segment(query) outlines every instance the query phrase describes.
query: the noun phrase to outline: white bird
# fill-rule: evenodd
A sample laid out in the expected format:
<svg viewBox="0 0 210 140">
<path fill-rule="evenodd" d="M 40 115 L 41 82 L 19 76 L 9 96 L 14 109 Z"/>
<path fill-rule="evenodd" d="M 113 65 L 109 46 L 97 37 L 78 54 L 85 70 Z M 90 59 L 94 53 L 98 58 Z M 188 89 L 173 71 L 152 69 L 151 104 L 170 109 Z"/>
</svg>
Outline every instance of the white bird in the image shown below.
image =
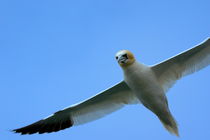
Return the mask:
<svg viewBox="0 0 210 140">
<path fill-rule="evenodd" d="M 210 38 L 199 45 L 164 61 L 158 64 L 152 66 L 148 66 L 138 62 L 130 51 L 125 50 L 119 51 L 116 55 L 116 59 L 121 67 L 123 71 L 124 75 L 124 80 L 110 88 L 82 102 L 59 111 L 48 117 L 32 124 L 12 131 L 23 134 L 27 134 L 40 133 L 38 134 L 54 132 L 70 127 L 90 122 L 103 117 L 125 106 L 125 105 L 142 103 L 145 107 L 152 111 L 159 119 L 162 123 L 165 128 L 171 133 L 179 137 L 178 128 L 176 122 L 171 113 L 169 109 L 167 99 L 165 94 L 172 85 L 178 80 L 184 76 L 191 74 L 209 65 L 210 63 Z"/>
</svg>

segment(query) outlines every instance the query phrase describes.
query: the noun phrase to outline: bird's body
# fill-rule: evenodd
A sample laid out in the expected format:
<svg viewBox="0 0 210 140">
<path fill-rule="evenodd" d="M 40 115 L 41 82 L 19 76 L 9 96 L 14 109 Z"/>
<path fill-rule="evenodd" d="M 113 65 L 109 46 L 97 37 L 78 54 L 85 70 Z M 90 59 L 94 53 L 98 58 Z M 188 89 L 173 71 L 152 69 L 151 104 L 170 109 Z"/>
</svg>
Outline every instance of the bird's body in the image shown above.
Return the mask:
<svg viewBox="0 0 210 140">
<path fill-rule="evenodd" d="M 135 61 L 131 66 L 127 67 L 122 67 L 124 74 L 124 79 L 126 83 L 131 89 L 135 95 L 141 102 L 143 105 L 157 115 L 157 116 L 166 128 L 167 129 L 172 133 L 173 133 L 178 136 L 178 129 L 175 121 L 172 116 L 168 107 L 168 102 L 163 89 L 159 83 L 152 69 L 148 66 Z"/>
<path fill-rule="evenodd" d="M 103 117 L 125 106 L 125 105 L 142 103 L 142 104 L 156 115 L 168 131 L 178 136 L 179 135 L 178 130 L 177 124 L 171 113 L 169 109 L 168 102 L 166 96 L 168 89 L 171 88 L 176 81 L 185 76 L 193 73 L 209 65 L 210 63 L 210 38 L 205 41 L 197 46 L 160 63 L 152 66 L 148 66 L 138 62 L 130 51 L 125 50 L 119 51 L 116 55 L 116 59 L 121 67 L 123 71 L 124 75 L 124 80 L 110 88 L 101 92 L 98 94 L 82 102 L 59 111 L 48 117 L 32 124 L 18 129 L 12 130 L 17 133 L 26 134 L 41 133 L 39 134 L 46 133 L 55 132 L 66 128 L 90 122 Z"/>
<path fill-rule="evenodd" d="M 158 82 L 151 68 L 143 64 L 137 63 L 139 62 L 134 62 L 134 64 L 128 68 L 123 68 L 124 75 L 124 79 L 125 81 L 135 94 L 137 95 L 141 102 L 142 102 L 148 97 L 153 98 L 153 96 L 158 96 L 163 95 L 164 92 Z"/>
<path fill-rule="evenodd" d="M 138 98 L 147 108 L 152 109 L 149 107 L 153 105 L 151 104 L 156 104 L 157 99 L 166 97 L 165 96 L 164 93 L 162 89 L 158 83 L 156 78 L 150 67 L 147 66 L 139 63 L 138 62 L 134 62 L 134 63 L 131 67 L 123 69 L 124 73 L 124 79 L 126 83 L 131 89 L 133 92 Z"/>
</svg>

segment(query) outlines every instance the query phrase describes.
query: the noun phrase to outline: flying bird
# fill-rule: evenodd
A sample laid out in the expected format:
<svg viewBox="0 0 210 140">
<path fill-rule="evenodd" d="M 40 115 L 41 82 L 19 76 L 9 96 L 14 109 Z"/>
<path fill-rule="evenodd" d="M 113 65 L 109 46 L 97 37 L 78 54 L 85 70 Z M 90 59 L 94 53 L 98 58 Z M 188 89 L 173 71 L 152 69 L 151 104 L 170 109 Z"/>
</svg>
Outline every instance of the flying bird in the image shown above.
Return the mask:
<svg viewBox="0 0 210 140">
<path fill-rule="evenodd" d="M 157 64 L 150 66 L 144 64 L 137 61 L 134 56 L 131 52 L 127 50 L 123 50 L 119 51 L 116 55 L 116 60 L 122 69 L 124 76 L 124 80 L 120 82 L 112 87 L 107 89 L 84 101 L 66 108 L 57 112 L 46 118 L 40 120 L 32 124 L 18 129 L 12 130 L 17 133 L 25 134 L 44 133 L 56 132 L 63 129 L 74 126 L 90 122 L 103 117 L 115 111 L 120 109 L 126 105 L 142 103 L 145 107 L 154 113 L 168 131 L 174 135 L 179 136 L 178 127 L 176 122 L 170 111 L 166 95 L 167 91 L 176 83 L 176 81 L 185 76 L 193 73 L 209 65 L 210 63 L 210 37 L 207 40 L 196 46 L 177 55 Z"/>
</svg>

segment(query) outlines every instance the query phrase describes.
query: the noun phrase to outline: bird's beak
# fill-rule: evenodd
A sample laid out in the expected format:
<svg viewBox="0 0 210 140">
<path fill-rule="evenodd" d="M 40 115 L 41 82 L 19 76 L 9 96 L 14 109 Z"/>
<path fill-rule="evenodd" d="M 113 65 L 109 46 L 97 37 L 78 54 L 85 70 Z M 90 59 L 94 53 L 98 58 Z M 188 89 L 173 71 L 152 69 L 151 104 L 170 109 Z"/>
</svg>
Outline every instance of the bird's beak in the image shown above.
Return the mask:
<svg viewBox="0 0 210 140">
<path fill-rule="evenodd" d="M 127 58 L 122 56 L 118 59 L 118 63 L 124 64 L 125 63 L 126 63 Z"/>
</svg>

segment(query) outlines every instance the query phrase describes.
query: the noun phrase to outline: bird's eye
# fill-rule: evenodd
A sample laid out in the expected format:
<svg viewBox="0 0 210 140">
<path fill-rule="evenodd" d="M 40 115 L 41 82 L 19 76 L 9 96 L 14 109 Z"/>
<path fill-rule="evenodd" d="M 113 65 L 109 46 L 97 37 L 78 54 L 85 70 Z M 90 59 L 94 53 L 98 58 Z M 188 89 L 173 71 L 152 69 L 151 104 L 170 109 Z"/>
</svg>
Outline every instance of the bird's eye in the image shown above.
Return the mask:
<svg viewBox="0 0 210 140">
<path fill-rule="evenodd" d="M 116 56 L 116 59 L 118 59 L 118 56 Z"/>
</svg>

